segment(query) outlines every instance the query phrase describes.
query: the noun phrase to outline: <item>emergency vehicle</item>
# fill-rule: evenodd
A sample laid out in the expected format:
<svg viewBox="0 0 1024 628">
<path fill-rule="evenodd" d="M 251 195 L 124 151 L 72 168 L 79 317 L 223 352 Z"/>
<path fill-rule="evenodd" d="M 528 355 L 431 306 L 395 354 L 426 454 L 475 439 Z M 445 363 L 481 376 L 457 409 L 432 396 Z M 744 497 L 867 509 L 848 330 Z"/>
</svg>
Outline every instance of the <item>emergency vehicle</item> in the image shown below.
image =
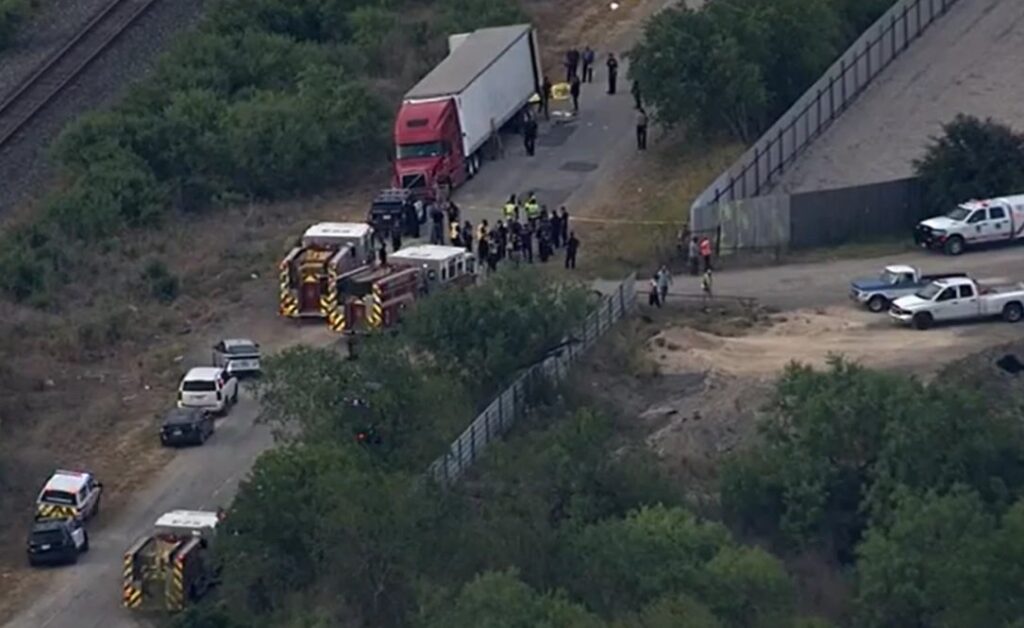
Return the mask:
<svg viewBox="0 0 1024 628">
<path fill-rule="evenodd" d="M 971 201 L 957 206 L 942 216 L 935 217 L 919 222 L 914 231 L 915 241 L 919 246 L 943 250 L 947 255 L 960 255 L 967 246 L 1018 240 L 1024 237 L 1024 194 L 1005 197 Z"/>
<path fill-rule="evenodd" d="M 310 226 L 297 244 L 279 264 L 279 313 L 288 318 L 319 317 L 327 318 L 329 312 L 335 309 L 336 292 L 331 288 L 347 273 L 363 269 L 373 262 L 373 232 L 371 226 L 361 223 L 342 223 L 324 222 Z"/>
<path fill-rule="evenodd" d="M 461 247 L 427 244 L 405 247 L 392 254 L 389 259 L 392 264 L 421 269 L 424 277 L 424 291 L 428 293 L 435 290 L 451 286 L 470 286 L 475 284 L 477 273 L 476 256 Z"/>
<path fill-rule="evenodd" d="M 96 480 L 91 473 L 83 471 L 60 470 L 53 473 L 38 495 L 35 520 L 59 520 L 72 518 L 82 521 L 95 517 L 99 512 L 102 493 L 102 484 Z"/>
<path fill-rule="evenodd" d="M 162 515 L 155 523 L 153 533 L 136 541 L 125 553 L 123 564 L 122 603 L 125 608 L 145 610 L 181 611 L 189 604 L 199 599 L 217 582 L 218 574 L 212 558 L 212 542 L 221 517 L 219 512 L 175 510 Z"/>
</svg>

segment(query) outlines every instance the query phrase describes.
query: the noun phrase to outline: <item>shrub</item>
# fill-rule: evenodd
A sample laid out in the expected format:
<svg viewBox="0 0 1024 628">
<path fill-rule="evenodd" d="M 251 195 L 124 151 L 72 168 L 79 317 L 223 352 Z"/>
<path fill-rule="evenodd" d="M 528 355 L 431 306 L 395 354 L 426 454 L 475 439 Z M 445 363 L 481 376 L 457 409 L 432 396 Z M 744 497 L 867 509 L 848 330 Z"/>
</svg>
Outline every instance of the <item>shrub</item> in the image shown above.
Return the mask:
<svg viewBox="0 0 1024 628">
<path fill-rule="evenodd" d="M 936 210 L 946 211 L 967 200 L 1024 192 L 1024 135 L 1016 133 L 1008 126 L 989 119 L 981 120 L 973 116 L 958 114 L 953 121 L 944 125 L 942 135 L 933 139 L 922 158 L 914 162 L 916 174 L 921 178 L 927 205 Z"/>
<path fill-rule="evenodd" d="M 34 4 L 34 0 L 0 0 L 0 50 L 2 50 L 10 45 L 17 28 L 28 15 Z"/>
<path fill-rule="evenodd" d="M 155 299 L 163 303 L 173 302 L 178 297 L 180 285 L 179 279 L 170 272 L 161 260 L 151 260 L 145 267 L 142 273 L 142 279 L 148 287 L 149 294 Z"/>
</svg>

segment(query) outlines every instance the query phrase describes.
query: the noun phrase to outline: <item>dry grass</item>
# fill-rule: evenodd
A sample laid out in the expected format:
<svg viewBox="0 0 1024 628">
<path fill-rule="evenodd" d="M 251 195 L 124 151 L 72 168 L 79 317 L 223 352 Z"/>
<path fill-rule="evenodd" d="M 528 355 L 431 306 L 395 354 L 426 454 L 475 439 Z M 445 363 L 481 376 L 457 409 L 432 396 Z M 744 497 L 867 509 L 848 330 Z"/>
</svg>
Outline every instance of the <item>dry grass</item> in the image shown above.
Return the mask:
<svg viewBox="0 0 1024 628">
<path fill-rule="evenodd" d="M 646 153 L 640 153 L 602 181 L 589 204 L 579 210 L 574 225 L 587 247 L 581 251 L 580 262 L 581 270 L 593 276 L 618 276 L 634 270 L 652 268 L 676 258 L 676 242 L 678 231 L 687 220 L 691 201 L 742 152 L 742 147 L 735 144 L 708 143 L 684 138 L 678 132 L 664 135 L 654 142 Z"/>
</svg>

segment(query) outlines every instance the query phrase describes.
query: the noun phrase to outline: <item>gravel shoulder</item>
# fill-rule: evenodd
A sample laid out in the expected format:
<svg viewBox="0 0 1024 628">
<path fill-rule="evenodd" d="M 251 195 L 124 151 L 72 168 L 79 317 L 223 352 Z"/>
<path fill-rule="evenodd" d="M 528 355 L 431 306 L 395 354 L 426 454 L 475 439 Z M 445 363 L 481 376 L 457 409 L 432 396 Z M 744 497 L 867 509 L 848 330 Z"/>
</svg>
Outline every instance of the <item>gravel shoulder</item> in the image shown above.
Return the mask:
<svg viewBox="0 0 1024 628">
<path fill-rule="evenodd" d="M 818 139 L 776 186 L 777 191 L 792 193 L 857 185 L 912 176 L 912 161 L 922 155 L 930 137 L 940 134 L 942 125 L 959 113 L 993 118 L 1019 128 L 1024 127 L 1024 102 L 1019 97 L 1020 86 L 1024 81 L 1024 67 L 1019 54 L 1024 45 L 1024 3 L 1019 0 L 962 0 L 887 70 L 822 137 Z"/>
</svg>

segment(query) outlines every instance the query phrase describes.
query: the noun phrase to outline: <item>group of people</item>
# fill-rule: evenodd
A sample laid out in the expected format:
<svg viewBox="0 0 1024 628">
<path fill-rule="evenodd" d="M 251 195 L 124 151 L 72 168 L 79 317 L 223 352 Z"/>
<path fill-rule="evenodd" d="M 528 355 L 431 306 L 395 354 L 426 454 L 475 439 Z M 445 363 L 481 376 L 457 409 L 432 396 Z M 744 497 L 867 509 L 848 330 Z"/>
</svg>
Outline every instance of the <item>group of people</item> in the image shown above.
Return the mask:
<svg viewBox="0 0 1024 628">
<path fill-rule="evenodd" d="M 449 200 L 444 206 L 430 205 L 431 235 L 431 244 L 445 244 L 444 223 L 448 225 L 447 242 L 453 246 L 465 247 L 467 251 L 475 252 L 479 260 L 491 271 L 495 271 L 501 261 L 508 260 L 517 266 L 521 263 L 533 263 L 535 257 L 543 264 L 554 256 L 557 249 L 565 248 L 564 266 L 568 269 L 575 269 L 580 243 L 574 232 L 569 230 L 569 213 L 563 205 L 559 211 L 550 211 L 536 199 L 532 192 L 522 201 L 513 194 L 502 208 L 502 218 L 492 227 L 487 220 L 483 220 L 475 228 L 470 220 L 461 221 L 459 207 Z"/>
<path fill-rule="evenodd" d="M 693 235 L 690 239 L 687 253 L 690 274 L 696 276 L 699 272 L 701 276 L 701 292 L 705 310 L 713 296 L 712 258 L 713 250 L 710 238 Z M 666 265 L 662 265 L 652 277 L 649 284 L 649 305 L 661 308 L 667 299 L 669 286 L 673 283 L 671 273 Z"/>
</svg>

